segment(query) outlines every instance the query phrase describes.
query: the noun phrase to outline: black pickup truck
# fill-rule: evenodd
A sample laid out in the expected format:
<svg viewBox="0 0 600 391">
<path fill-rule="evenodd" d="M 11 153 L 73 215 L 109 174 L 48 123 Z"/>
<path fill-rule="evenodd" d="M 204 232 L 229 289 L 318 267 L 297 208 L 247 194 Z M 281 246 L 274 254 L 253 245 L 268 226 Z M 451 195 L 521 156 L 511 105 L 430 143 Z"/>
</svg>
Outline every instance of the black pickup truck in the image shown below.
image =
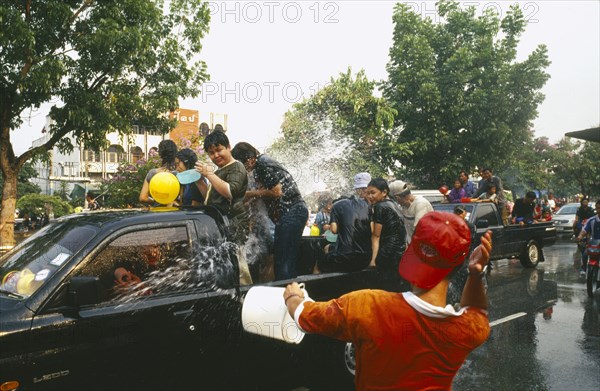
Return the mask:
<svg viewBox="0 0 600 391">
<path fill-rule="evenodd" d="M 251 285 L 240 286 L 235 248 L 228 240 L 228 222 L 218 211 L 208 208 L 173 210 L 162 208 L 146 211 L 139 210 L 96 212 L 68 216 L 51 223 L 0 258 L 0 389 L 112 389 L 228 389 L 291 389 L 301 386 L 329 389 L 352 388 L 352 356 L 347 344 L 315 335 L 307 335 L 300 345 L 290 344 L 244 332 L 241 320 L 241 308 L 244 297 Z M 314 300 L 327 300 L 356 289 L 373 288 L 401 291 L 409 289 L 408 284 L 383 280 L 374 269 L 354 273 L 330 273 L 299 276 L 295 281 L 304 282 L 309 293 Z M 116 284 L 118 268 L 137 276 L 142 281 L 127 288 Z M 290 280 L 268 282 L 262 285 L 285 286 Z"/>
<path fill-rule="evenodd" d="M 457 205 L 462 205 L 468 213 L 466 219 L 474 232 L 472 247 L 479 245 L 481 236 L 488 230 L 493 231 L 493 245 L 491 257 L 492 260 L 514 257 L 518 257 L 524 267 L 535 267 L 539 262 L 544 262 L 543 247 L 552 244 L 556 241 L 556 229 L 552 222 L 545 222 L 523 225 L 514 224 L 504 225 L 496 204 L 489 202 L 478 202 L 474 203 L 453 204 L 445 203 L 433 204 L 434 210 L 452 212 Z"/>
</svg>

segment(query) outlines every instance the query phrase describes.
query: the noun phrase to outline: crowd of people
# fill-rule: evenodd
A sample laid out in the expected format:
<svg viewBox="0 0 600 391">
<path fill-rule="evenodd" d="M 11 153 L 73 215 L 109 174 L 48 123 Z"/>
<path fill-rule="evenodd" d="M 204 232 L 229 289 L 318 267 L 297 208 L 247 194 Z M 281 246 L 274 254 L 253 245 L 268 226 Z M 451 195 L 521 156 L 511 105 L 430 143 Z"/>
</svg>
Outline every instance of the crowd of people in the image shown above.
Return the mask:
<svg viewBox="0 0 600 391">
<path fill-rule="evenodd" d="M 330 239 L 322 249 L 323 255 L 313 269 L 313 273 L 340 271 L 354 271 L 372 267 L 385 274 L 397 268 L 402 255 L 410 243 L 420 219 L 434 209 L 426 198 L 414 195 L 408 183 L 402 180 L 387 181 L 383 178 L 372 178 L 368 172 L 356 173 L 352 192 L 335 200 L 328 194 L 320 198 L 314 221 L 309 221 L 309 210 L 293 177 L 281 163 L 259 151 L 248 142 L 240 142 L 232 147 L 225 132 L 218 131 L 208 134 L 204 141 L 204 148 L 211 163 L 199 160 L 194 151 L 188 148 L 179 150 L 172 140 L 163 140 L 158 147 L 161 166 L 148 172 L 139 196 L 141 202 L 153 205 L 159 205 L 149 194 L 149 183 L 158 172 L 176 173 L 194 169 L 201 175 L 195 182 L 183 185 L 175 205 L 211 205 L 218 208 L 231 222 L 234 242 L 242 248 L 252 233 L 264 236 L 263 240 L 271 245 L 265 257 L 273 262 L 273 278 L 278 280 L 295 278 L 299 273 L 298 268 L 303 231 L 308 224 L 313 224 L 315 232 Z M 527 224 L 551 220 L 553 211 L 557 206 L 552 194 L 540 201 L 531 190 L 513 203 L 507 201 L 502 181 L 488 166 L 480 170 L 481 179 L 476 185 L 465 171 L 460 171 L 451 189 L 445 193 L 446 202 L 461 204 L 467 202 L 492 202 L 496 204 L 504 224 Z M 267 227 L 258 227 L 258 223 L 265 224 L 258 211 L 265 211 L 268 218 Z M 248 254 L 242 249 L 238 255 L 244 260 Z M 247 276 L 244 281 L 251 282 L 253 276 Z"/>
<path fill-rule="evenodd" d="M 412 290 L 402 293 L 373 290 L 356 291 L 326 302 L 314 302 L 296 282 L 287 285 L 282 300 L 300 329 L 355 343 L 356 351 L 356 389 L 450 389 L 454 376 L 470 352 L 486 340 L 490 332 L 487 310 L 487 298 L 482 278 L 487 268 L 492 247 L 492 234 L 490 230 L 481 237 L 481 244 L 471 252 L 473 231 L 467 222 L 466 202 L 494 202 L 505 224 L 523 225 L 550 220 L 558 206 L 552 194 L 542 200 L 531 190 L 509 206 L 501 180 L 489 167 L 480 171 L 481 179 L 476 186 L 465 171 L 461 171 L 449 191 L 445 192 L 446 202 L 455 203 L 454 213 L 436 212 L 426 198 L 414 194 L 409 184 L 402 180 L 389 181 L 380 177 L 372 178 L 368 172 L 358 172 L 347 194 L 334 200 L 330 195 L 321 197 L 314 222 L 319 234 L 333 238 L 322 249 L 323 255 L 314 266 L 313 272 L 353 272 L 368 268 L 392 281 L 404 280 L 410 284 Z M 252 275 L 243 271 L 247 253 L 244 248 L 250 235 L 258 235 L 271 245 L 269 251 L 273 260 L 273 279 L 291 280 L 297 277 L 303 231 L 309 219 L 309 210 L 292 175 L 280 162 L 260 152 L 248 142 L 241 142 L 232 147 L 225 133 L 216 130 L 205 137 L 203 146 L 211 163 L 201 160 L 189 147 L 179 150 L 173 140 L 163 140 L 158 147 L 161 165 L 147 174 L 139 195 L 139 202 L 155 206 L 161 205 L 151 197 L 151 181 L 157 174 L 165 172 L 175 174 L 193 170 L 199 174 L 192 183 L 183 183 L 173 205 L 190 206 L 205 205 L 217 208 L 230 221 L 231 239 L 239 246 L 240 284 L 252 283 Z M 585 198 L 581 203 L 574 225 L 579 241 L 586 237 L 600 239 L 600 200 L 595 203 L 595 214 Z M 468 274 L 458 309 L 446 303 L 451 278 L 462 268 L 469 254 Z M 143 281 L 126 265 L 117 265 L 113 273 L 115 293 L 128 292 L 132 285 L 143 286 Z M 161 247 L 148 245 L 142 252 L 143 264 L 152 270 L 161 259 Z M 86 197 L 89 209 L 99 208 L 96 198 L 90 192 Z M 152 294 L 148 287 L 143 294 Z"/>
</svg>

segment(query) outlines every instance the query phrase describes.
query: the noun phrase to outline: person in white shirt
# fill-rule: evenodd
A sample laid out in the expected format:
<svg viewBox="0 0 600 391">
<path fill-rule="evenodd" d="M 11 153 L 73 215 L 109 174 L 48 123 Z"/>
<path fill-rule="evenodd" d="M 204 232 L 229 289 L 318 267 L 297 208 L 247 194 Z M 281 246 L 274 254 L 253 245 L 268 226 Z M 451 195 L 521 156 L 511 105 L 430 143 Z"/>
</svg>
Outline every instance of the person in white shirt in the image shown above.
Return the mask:
<svg viewBox="0 0 600 391">
<path fill-rule="evenodd" d="M 549 206 L 552 213 L 554 213 L 556 210 L 556 204 L 553 193 L 549 193 L 548 198 L 548 206 Z"/>
<path fill-rule="evenodd" d="M 403 217 L 407 235 L 407 243 L 410 243 L 412 237 L 418 222 L 426 213 L 433 211 L 433 207 L 428 200 L 422 197 L 411 194 L 410 188 L 408 184 L 401 180 L 397 180 L 389 183 L 390 192 L 390 196 L 394 198 L 401 207 L 401 210 Z"/>
</svg>

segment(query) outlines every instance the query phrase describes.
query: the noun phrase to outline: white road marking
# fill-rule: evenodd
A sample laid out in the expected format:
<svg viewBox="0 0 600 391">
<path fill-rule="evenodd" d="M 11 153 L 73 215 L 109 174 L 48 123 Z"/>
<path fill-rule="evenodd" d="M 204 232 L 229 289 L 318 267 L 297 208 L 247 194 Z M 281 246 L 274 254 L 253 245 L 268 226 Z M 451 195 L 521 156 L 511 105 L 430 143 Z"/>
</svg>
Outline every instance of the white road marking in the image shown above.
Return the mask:
<svg viewBox="0 0 600 391">
<path fill-rule="evenodd" d="M 586 284 L 584 283 L 573 283 L 569 284 L 557 284 L 557 286 L 558 288 L 575 289 L 579 290 L 584 289 L 586 289 Z"/>
<path fill-rule="evenodd" d="M 490 322 L 490 327 L 491 327 L 510 321 L 521 317 L 527 315 L 527 313 L 523 312 L 519 312 L 497 320 Z"/>
</svg>

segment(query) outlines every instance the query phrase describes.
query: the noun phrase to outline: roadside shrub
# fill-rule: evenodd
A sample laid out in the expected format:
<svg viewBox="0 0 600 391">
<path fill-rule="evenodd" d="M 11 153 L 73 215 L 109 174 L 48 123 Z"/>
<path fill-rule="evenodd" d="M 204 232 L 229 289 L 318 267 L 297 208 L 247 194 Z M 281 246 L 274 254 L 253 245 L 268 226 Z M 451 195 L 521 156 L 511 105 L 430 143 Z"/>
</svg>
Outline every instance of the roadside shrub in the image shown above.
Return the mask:
<svg viewBox="0 0 600 391">
<path fill-rule="evenodd" d="M 60 217 L 74 212 L 70 204 L 59 197 L 41 194 L 27 194 L 20 198 L 17 202 L 16 206 L 22 214 L 28 213 L 33 216 L 34 215 L 40 216 L 45 213 L 53 213 L 55 217 Z"/>
</svg>

